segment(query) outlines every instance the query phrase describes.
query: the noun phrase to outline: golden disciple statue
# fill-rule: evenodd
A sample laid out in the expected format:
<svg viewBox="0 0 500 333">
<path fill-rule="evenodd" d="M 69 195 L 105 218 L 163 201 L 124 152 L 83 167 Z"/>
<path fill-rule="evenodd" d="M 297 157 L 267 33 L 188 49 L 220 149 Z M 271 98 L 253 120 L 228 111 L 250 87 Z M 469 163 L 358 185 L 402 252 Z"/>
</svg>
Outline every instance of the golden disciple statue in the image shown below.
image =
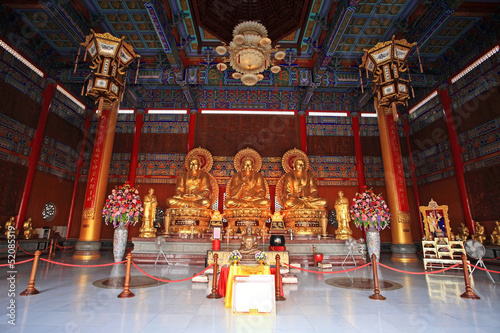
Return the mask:
<svg viewBox="0 0 500 333">
<path fill-rule="evenodd" d="M 6 221 L 4 226 L 5 234 L 8 238 L 9 233 L 13 232 L 15 236 L 15 217 L 11 217 L 7 222 Z"/>
<path fill-rule="evenodd" d="M 167 198 L 167 205 L 172 208 L 209 208 L 211 201 L 211 187 L 209 175 L 205 171 L 201 170 L 201 161 L 196 157 L 191 157 L 188 162 L 188 170 L 180 174 L 177 179 L 175 194 L 172 198 Z"/>
<path fill-rule="evenodd" d="M 316 183 L 313 174 L 307 171 L 307 164 L 305 159 L 301 157 L 296 157 L 293 162 L 293 169 L 285 175 L 283 183 L 283 200 L 286 209 L 324 209 L 328 206 L 328 202 L 326 199 L 320 198 Z"/>
<path fill-rule="evenodd" d="M 349 226 L 350 219 L 349 208 L 349 201 L 344 195 L 343 190 L 338 192 L 339 198 L 336 199 L 335 205 L 336 215 L 338 224 L 338 228 L 336 231 L 336 239 L 346 240 L 351 238 L 352 232 Z"/>
<path fill-rule="evenodd" d="M 24 239 L 32 239 L 34 235 L 35 233 L 36 235 L 36 229 L 35 231 L 32 227 L 32 223 L 31 218 L 29 218 L 23 223 L 24 235 Z"/>
<path fill-rule="evenodd" d="M 476 222 L 475 227 L 475 234 L 471 237 L 475 240 L 481 243 L 483 243 L 486 238 L 484 227 L 478 222 Z"/>
<path fill-rule="evenodd" d="M 255 234 L 253 234 L 253 230 L 251 225 L 247 225 L 245 233 L 246 234 L 242 236 L 241 246 L 239 250 L 243 257 L 244 260 L 246 258 L 245 257 L 249 259 L 255 259 L 250 256 L 258 252 L 258 245 L 257 238 Z"/>
<path fill-rule="evenodd" d="M 495 226 L 490 236 L 492 244 L 496 245 L 500 245 L 500 221 L 496 221 L 495 224 Z"/>
<path fill-rule="evenodd" d="M 156 228 L 154 228 L 154 223 L 156 216 L 157 199 L 154 193 L 154 188 L 149 188 L 148 193 L 143 199 L 143 204 L 144 212 L 142 220 L 143 221 L 142 225 L 140 229 L 140 233 L 139 237 L 151 238 L 156 237 Z"/>
<path fill-rule="evenodd" d="M 270 206 L 270 200 L 266 198 L 266 188 L 264 179 L 261 173 L 254 170 L 254 162 L 252 158 L 247 156 L 242 159 L 241 166 L 242 171 L 236 173 L 231 179 L 229 194 L 226 204 L 227 208 L 266 208 Z"/>
<path fill-rule="evenodd" d="M 466 241 L 470 234 L 470 232 L 467 226 L 462 222 L 460 226 L 458 228 L 458 239 L 459 237 L 461 241 L 464 242 Z"/>
</svg>

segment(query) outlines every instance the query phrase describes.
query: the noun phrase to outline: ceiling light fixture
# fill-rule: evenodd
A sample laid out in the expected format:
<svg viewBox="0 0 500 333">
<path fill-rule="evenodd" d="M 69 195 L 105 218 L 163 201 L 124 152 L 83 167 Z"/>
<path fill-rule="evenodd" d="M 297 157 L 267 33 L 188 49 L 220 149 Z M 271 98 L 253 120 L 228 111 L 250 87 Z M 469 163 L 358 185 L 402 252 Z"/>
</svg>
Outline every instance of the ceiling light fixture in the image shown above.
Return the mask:
<svg viewBox="0 0 500 333">
<path fill-rule="evenodd" d="M 261 73 L 271 65 L 270 71 L 276 74 L 281 71 L 280 66 L 276 65 L 270 54 L 275 52 L 274 57 L 277 60 L 282 60 L 285 56 L 285 52 L 279 50 L 279 45 L 272 49 L 271 45 L 272 41 L 267 36 L 267 29 L 260 23 L 253 21 L 247 21 L 239 24 L 233 29 L 233 39 L 228 46 L 224 43 L 216 48 L 216 52 L 220 55 L 224 55 L 229 51 L 229 57 L 225 57 L 221 63 L 217 64 L 218 71 L 225 71 L 227 68 L 226 61 L 236 71 L 232 76 L 236 79 L 240 79 L 243 84 L 248 86 L 252 86 L 265 77 Z"/>
</svg>

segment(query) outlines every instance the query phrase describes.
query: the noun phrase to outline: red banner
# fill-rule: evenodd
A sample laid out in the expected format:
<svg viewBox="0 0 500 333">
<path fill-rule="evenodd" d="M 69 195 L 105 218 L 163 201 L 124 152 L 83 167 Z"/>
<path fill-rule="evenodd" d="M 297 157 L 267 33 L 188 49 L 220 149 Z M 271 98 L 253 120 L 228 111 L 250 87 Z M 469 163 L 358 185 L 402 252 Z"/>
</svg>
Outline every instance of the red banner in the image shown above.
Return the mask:
<svg viewBox="0 0 500 333">
<path fill-rule="evenodd" d="M 386 121 L 388 133 L 393 168 L 396 185 L 396 190 L 398 201 L 400 211 L 407 212 L 409 211 L 406 189 L 406 184 L 404 172 L 403 167 L 402 155 L 401 154 L 399 137 L 396 122 L 393 120 L 392 115 L 386 115 Z"/>
</svg>

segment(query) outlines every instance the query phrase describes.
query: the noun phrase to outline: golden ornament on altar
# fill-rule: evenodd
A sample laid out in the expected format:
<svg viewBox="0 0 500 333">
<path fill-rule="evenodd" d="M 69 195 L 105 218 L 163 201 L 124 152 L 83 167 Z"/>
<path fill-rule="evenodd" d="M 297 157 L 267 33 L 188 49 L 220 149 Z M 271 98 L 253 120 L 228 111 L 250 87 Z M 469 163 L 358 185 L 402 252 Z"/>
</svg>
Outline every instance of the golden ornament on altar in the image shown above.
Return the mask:
<svg viewBox="0 0 500 333">
<path fill-rule="evenodd" d="M 349 224 L 350 220 L 351 220 L 349 212 L 349 201 L 344 195 L 343 191 L 338 191 L 339 197 L 336 201 L 335 204 L 336 215 L 338 224 L 338 228 L 335 232 L 336 236 L 336 239 L 346 240 L 351 238 L 352 234 L 352 230 L 350 229 Z"/>
<path fill-rule="evenodd" d="M 33 229 L 32 226 L 31 218 L 29 218 L 23 223 L 23 227 L 24 233 L 23 231 L 24 239 L 30 239 L 34 238 L 34 235 L 37 234 L 36 230 Z"/>
<path fill-rule="evenodd" d="M 5 222 L 4 228 L 6 237 L 8 238 L 10 233 L 12 233 L 15 235 L 16 235 L 15 231 L 15 217 L 11 217 L 8 221 Z"/>
<path fill-rule="evenodd" d="M 156 237 L 156 233 L 157 229 L 153 227 L 156 216 L 157 199 L 154 193 L 154 189 L 150 188 L 147 195 L 143 198 L 143 207 L 144 211 L 142 220 L 143 222 L 140 231 L 139 237 L 150 238 Z"/>
<path fill-rule="evenodd" d="M 458 233 L 457 237 L 462 241 L 465 242 L 469 236 L 470 234 L 470 232 L 467 226 L 462 222 L 460 226 L 458 228 Z"/>
<path fill-rule="evenodd" d="M 486 236 L 484 226 L 483 226 L 478 222 L 476 222 L 475 225 L 475 234 L 472 235 L 472 239 L 473 239 L 481 243 L 483 243 L 486 238 Z"/>
<path fill-rule="evenodd" d="M 500 222 L 496 220 L 494 229 L 491 234 L 491 236 L 490 234 L 492 244 L 496 245 L 500 245 Z"/>
</svg>

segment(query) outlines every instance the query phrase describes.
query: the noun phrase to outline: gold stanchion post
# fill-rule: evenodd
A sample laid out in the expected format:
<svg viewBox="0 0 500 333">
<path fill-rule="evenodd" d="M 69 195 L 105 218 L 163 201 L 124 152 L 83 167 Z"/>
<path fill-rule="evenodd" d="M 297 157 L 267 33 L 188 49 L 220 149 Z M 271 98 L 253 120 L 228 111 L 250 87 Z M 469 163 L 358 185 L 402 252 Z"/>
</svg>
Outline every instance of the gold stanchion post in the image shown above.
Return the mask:
<svg viewBox="0 0 500 333">
<path fill-rule="evenodd" d="M 127 255 L 127 262 L 126 273 L 123 291 L 116 297 L 121 298 L 130 298 L 135 296 L 135 294 L 130 291 L 130 276 L 131 264 L 131 260 L 132 256 L 130 252 Z"/>
<path fill-rule="evenodd" d="M 53 259 L 55 254 L 53 251 L 54 251 L 54 239 L 52 239 L 50 245 L 49 253 L 47 259 Z"/>
<path fill-rule="evenodd" d="M 214 255 L 213 278 L 212 281 L 212 287 L 211 294 L 207 295 L 206 297 L 210 299 L 219 299 L 223 297 L 217 292 L 217 282 L 218 262 L 218 255 L 216 252 Z"/>
<path fill-rule="evenodd" d="M 35 253 L 35 257 L 33 263 L 31 274 L 27 289 L 20 293 L 20 296 L 26 296 L 38 294 L 40 293 L 35 287 L 35 282 L 37 270 L 38 263 L 41 252 L 38 249 Z"/>
<path fill-rule="evenodd" d="M 368 297 L 371 299 L 378 300 L 386 300 L 386 297 L 382 296 L 380 293 L 380 289 L 378 276 L 377 265 L 377 259 L 375 254 L 372 254 L 371 259 L 373 271 L 374 289 L 374 294 Z"/>
<path fill-rule="evenodd" d="M 465 291 L 461 296 L 462 298 L 475 299 L 480 299 L 480 297 L 475 294 L 472 289 L 470 281 L 468 266 L 466 255 L 463 253 L 461 254 L 462 262 L 462 266 L 464 275 L 465 287 Z"/>
<path fill-rule="evenodd" d="M 275 258 L 276 259 L 276 263 L 275 282 L 275 288 L 276 296 L 275 294 L 276 301 L 284 301 L 287 299 L 283 296 L 281 296 L 281 283 L 280 263 L 280 256 L 278 253 Z"/>
</svg>

